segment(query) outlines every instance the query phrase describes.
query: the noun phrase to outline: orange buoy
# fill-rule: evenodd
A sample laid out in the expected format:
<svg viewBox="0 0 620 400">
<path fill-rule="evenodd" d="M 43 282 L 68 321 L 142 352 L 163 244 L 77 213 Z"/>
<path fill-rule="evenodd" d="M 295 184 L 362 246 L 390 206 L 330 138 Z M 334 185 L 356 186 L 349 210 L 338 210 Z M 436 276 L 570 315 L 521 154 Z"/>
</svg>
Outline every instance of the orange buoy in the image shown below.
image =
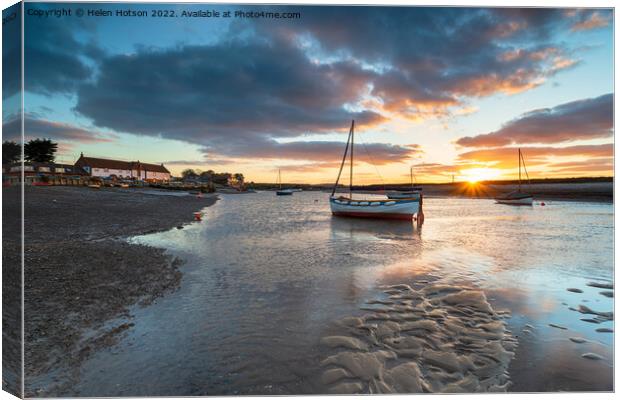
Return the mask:
<svg viewBox="0 0 620 400">
<path fill-rule="evenodd" d="M 201 221 L 202 217 L 202 213 L 200 212 L 195 212 L 194 215 L 195 220 L 197 221 Z"/>
</svg>

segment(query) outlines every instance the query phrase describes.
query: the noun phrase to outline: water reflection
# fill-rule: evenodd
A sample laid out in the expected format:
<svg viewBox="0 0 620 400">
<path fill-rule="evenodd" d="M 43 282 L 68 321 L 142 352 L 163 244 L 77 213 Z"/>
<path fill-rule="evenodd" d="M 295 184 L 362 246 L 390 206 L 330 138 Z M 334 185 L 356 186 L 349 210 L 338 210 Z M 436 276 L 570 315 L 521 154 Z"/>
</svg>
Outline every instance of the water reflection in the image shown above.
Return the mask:
<svg viewBox="0 0 620 400">
<path fill-rule="evenodd" d="M 184 261 L 182 288 L 149 307 L 133 309 L 135 326 L 116 348 L 99 353 L 84 365 L 80 382 L 74 388 L 73 394 L 109 396 L 130 395 L 277 394 L 324 393 L 325 388 L 317 377 L 322 356 L 319 340 L 338 318 L 359 314 L 365 302 L 375 297 L 380 284 L 407 283 L 418 287 L 436 281 L 482 288 L 495 309 L 511 310 L 510 329 L 521 339 L 525 325 L 532 325 L 532 336 L 520 341 L 510 374 L 517 390 L 538 391 L 551 386 L 531 378 L 532 371 L 553 371 L 556 387 L 565 390 L 605 389 L 611 387 L 611 381 L 599 377 L 586 386 L 588 365 L 598 361 L 584 359 L 566 335 L 584 337 L 589 344 L 580 347 L 611 360 L 613 335 L 598 333 L 595 328 L 613 326 L 612 321 L 594 325 L 580 320 L 583 315 L 568 308 L 586 304 L 597 311 L 611 311 L 614 301 L 585 284 L 593 279 L 610 281 L 612 277 L 613 210 L 610 204 L 553 203 L 543 207 L 514 208 L 502 206 L 486 200 L 426 198 L 424 234 L 413 222 L 331 218 L 326 193 L 303 192 L 282 200 L 267 192 L 243 196 L 226 196 L 214 206 L 205 210 L 205 221 L 180 229 L 134 239 L 138 242 L 166 248 Z M 603 376 L 612 370 L 609 364 L 599 361 L 594 368 Z M 567 331 L 549 327 L 549 322 L 563 325 Z M 566 292 L 567 287 L 581 288 L 583 293 Z M 553 352 L 545 346 L 552 340 Z M 571 363 L 562 373 L 562 363 Z"/>
<path fill-rule="evenodd" d="M 411 221 L 395 220 L 376 220 L 357 218 L 333 217 L 329 221 L 332 239 L 339 239 L 343 238 L 354 239 L 362 235 L 370 235 L 377 238 L 410 240 L 415 239 L 419 239 L 421 232 L 421 228 Z"/>
</svg>

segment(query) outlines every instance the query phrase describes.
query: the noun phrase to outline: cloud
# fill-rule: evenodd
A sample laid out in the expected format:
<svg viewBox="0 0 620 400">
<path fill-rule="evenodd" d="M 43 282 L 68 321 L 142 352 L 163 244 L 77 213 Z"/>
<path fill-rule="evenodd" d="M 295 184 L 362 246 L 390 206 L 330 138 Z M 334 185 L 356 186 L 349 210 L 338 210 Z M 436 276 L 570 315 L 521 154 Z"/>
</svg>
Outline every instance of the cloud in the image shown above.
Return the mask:
<svg viewBox="0 0 620 400">
<path fill-rule="evenodd" d="M 608 158 L 613 156 L 613 144 L 603 144 L 599 145 L 582 145 L 563 147 L 549 147 L 545 146 L 529 147 L 522 148 L 522 152 L 527 166 L 550 164 L 555 158 L 560 157 L 585 158 L 589 159 L 598 158 Z M 514 168 L 518 165 L 517 148 L 509 147 L 498 148 L 475 150 L 459 154 L 458 159 L 463 162 L 475 162 L 483 164 L 488 164 L 494 167 L 503 168 Z"/>
<path fill-rule="evenodd" d="M 77 18 L 70 26 L 62 20 L 38 19 L 28 25 L 27 36 L 32 39 L 26 50 L 30 62 L 26 71 L 29 90 L 36 93 L 73 95 L 76 100 L 75 111 L 98 127 L 121 132 L 179 140 L 202 146 L 206 153 L 221 157 L 289 157 L 322 160 L 328 150 L 316 151 L 311 145 L 283 145 L 287 141 L 308 134 L 345 133 L 350 120 L 355 119 L 361 130 L 379 125 L 394 117 L 403 117 L 415 120 L 465 114 L 473 111 L 469 99 L 501 93 L 510 94 L 525 91 L 544 83 L 546 79 L 578 63 L 564 43 L 552 43 L 553 33 L 567 31 L 583 15 L 556 9 L 386 7 L 304 7 L 302 20 L 273 22 L 259 19 L 233 21 L 230 28 L 208 45 L 188 45 L 180 43 L 172 47 L 154 49 L 134 42 L 135 51 L 121 54 L 108 54 L 90 40 L 93 28 Z M 377 147 L 381 160 L 393 162 L 411 156 L 407 151 Z M 292 9 L 298 6 L 246 6 L 251 10 Z M 343 143 L 331 143 L 334 147 L 341 151 Z"/>
<path fill-rule="evenodd" d="M 609 93 L 595 98 L 585 99 L 559 105 L 555 107 L 531 111 L 509 122 L 497 131 L 470 137 L 463 137 L 456 141 L 458 145 L 466 147 L 495 147 L 519 144 L 530 144 L 534 143 L 547 144 L 561 143 L 573 141 L 613 137 L 613 94 Z"/>
<path fill-rule="evenodd" d="M 344 143 L 332 141 L 302 141 L 279 143 L 272 141 L 266 141 L 261 144 L 249 143 L 245 146 L 237 145 L 227 150 L 226 154 L 245 158 L 307 160 L 325 163 L 339 163 L 342 158 L 344 149 Z M 406 146 L 380 143 L 366 143 L 356 146 L 355 157 L 357 161 L 380 165 L 403 162 L 423 152 L 419 145 L 410 145 Z"/>
<path fill-rule="evenodd" d="M 34 93 L 47 95 L 60 94 L 70 95 L 75 93 L 79 84 L 91 78 L 93 74 L 92 62 L 103 56 L 103 51 L 91 42 L 76 39 L 77 33 L 83 34 L 92 30 L 92 26 L 78 18 L 61 18 L 53 19 L 33 17 L 28 15 L 28 10 L 34 8 L 42 10 L 54 6 L 40 3 L 25 4 L 26 18 L 24 33 L 24 78 L 25 90 Z M 90 59 L 90 64 L 86 61 Z"/>
<path fill-rule="evenodd" d="M 380 115 L 369 110 L 351 111 L 343 106 L 348 103 L 354 103 L 365 89 L 362 73 L 349 63 L 319 65 L 311 63 L 298 48 L 236 41 L 212 46 L 189 46 L 161 51 L 146 50 L 132 55 L 119 55 L 107 58 L 100 66 L 100 77 L 95 83 L 83 85 L 79 91 L 76 111 L 93 120 L 94 124 L 119 131 L 182 140 L 216 149 L 230 148 L 234 145 L 251 147 L 253 142 L 263 142 L 273 138 L 298 136 L 307 133 L 317 133 L 346 130 L 352 118 L 362 127 L 378 124 L 385 119 Z"/>
<path fill-rule="evenodd" d="M 2 98 L 5 99 L 19 92 L 21 87 L 21 26 L 20 22 L 21 18 L 21 3 L 18 3 L 3 10 L 3 20 L 2 59 Z M 6 17 L 6 23 L 3 21 Z"/>
<path fill-rule="evenodd" d="M 98 143 L 115 141 L 118 137 L 112 134 L 96 132 L 91 130 L 82 128 L 69 124 L 40 119 L 33 115 L 27 114 L 24 119 L 24 135 L 26 140 L 37 138 L 49 138 L 61 142 Z M 13 116 L 3 122 L 3 137 L 7 140 L 21 141 L 21 121 L 20 117 Z"/>
<path fill-rule="evenodd" d="M 580 10 L 581 12 L 577 13 L 578 20 L 573 24 L 571 29 L 574 31 L 580 31 L 589 30 L 606 27 L 610 25 L 612 19 L 612 15 L 610 10 L 602 10 L 598 11 L 586 10 Z"/>
</svg>

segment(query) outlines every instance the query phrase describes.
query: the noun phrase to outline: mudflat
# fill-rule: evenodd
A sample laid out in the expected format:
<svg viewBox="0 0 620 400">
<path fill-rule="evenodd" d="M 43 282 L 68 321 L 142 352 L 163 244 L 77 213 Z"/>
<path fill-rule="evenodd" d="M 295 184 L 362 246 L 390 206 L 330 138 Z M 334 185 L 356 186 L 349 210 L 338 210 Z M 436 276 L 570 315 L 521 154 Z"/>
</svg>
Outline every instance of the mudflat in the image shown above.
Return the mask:
<svg viewBox="0 0 620 400">
<path fill-rule="evenodd" d="M 176 193 L 141 190 L 104 188 L 99 190 L 80 187 L 25 187 L 24 197 L 25 271 L 25 357 L 26 395 L 52 394 L 55 381 L 68 383 L 75 378 L 75 372 L 82 361 L 99 348 L 115 343 L 118 337 L 132 325 L 128 307 L 137 303 L 149 304 L 162 295 L 177 288 L 182 275 L 178 268 L 181 261 L 166 254 L 164 250 L 126 242 L 127 237 L 170 229 L 192 221 L 194 212 L 213 204 L 217 199 L 216 195 L 194 196 L 180 196 Z M 17 261 L 4 266 L 19 275 L 20 207 L 19 196 L 11 194 L 20 187 L 4 188 L 3 230 L 5 259 Z"/>
</svg>

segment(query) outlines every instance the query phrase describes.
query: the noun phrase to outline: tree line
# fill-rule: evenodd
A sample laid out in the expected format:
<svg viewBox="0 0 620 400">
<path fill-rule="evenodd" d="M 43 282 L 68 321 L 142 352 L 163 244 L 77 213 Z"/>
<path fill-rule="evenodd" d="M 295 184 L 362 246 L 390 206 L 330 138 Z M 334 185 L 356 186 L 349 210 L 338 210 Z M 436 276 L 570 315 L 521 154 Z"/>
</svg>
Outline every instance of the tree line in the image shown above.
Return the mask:
<svg viewBox="0 0 620 400">
<path fill-rule="evenodd" d="M 221 173 L 217 173 L 213 170 L 201 171 L 197 169 L 186 169 L 181 172 L 182 179 L 187 180 L 199 180 L 224 185 L 228 184 L 232 180 L 233 184 L 243 185 L 244 181 L 244 175 L 240 173 L 233 174 L 226 172 Z"/>
<path fill-rule="evenodd" d="M 33 162 L 50 163 L 54 162 L 58 144 L 49 139 L 40 139 L 33 139 L 24 144 L 24 161 Z M 21 160 L 21 145 L 13 141 L 4 141 L 2 145 L 2 163 L 5 164 L 15 163 Z"/>
</svg>

